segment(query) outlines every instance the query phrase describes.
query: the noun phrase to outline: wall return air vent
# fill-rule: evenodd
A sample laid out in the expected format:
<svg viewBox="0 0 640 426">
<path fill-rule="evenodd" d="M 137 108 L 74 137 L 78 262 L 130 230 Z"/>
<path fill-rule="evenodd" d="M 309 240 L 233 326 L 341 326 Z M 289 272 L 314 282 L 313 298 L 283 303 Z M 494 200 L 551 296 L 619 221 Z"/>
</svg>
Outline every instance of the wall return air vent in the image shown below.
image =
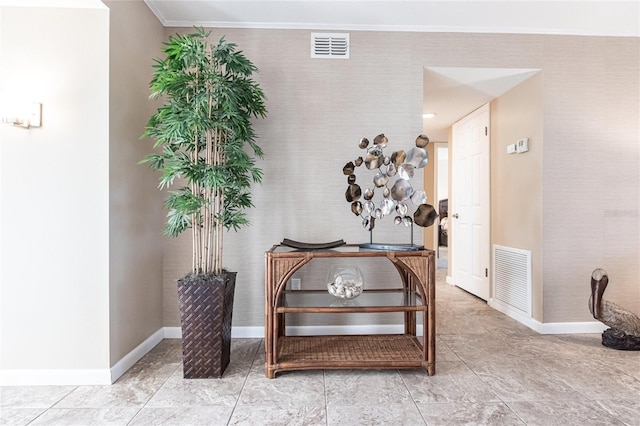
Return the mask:
<svg viewBox="0 0 640 426">
<path fill-rule="evenodd" d="M 311 58 L 349 59 L 349 33 L 311 33 Z"/>
<path fill-rule="evenodd" d="M 519 314 L 527 318 L 531 318 L 532 290 L 531 251 L 524 250 L 503 246 L 493 245 L 494 271 L 494 303 L 500 305 L 509 312 Z"/>
</svg>

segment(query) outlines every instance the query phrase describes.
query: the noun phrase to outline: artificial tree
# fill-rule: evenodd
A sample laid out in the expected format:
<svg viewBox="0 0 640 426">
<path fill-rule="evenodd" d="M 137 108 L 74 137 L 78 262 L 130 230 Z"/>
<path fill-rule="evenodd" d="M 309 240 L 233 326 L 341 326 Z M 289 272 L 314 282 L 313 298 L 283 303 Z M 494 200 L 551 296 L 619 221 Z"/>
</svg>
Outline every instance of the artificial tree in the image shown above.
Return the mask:
<svg viewBox="0 0 640 426">
<path fill-rule="evenodd" d="M 261 182 L 262 172 L 256 165 L 256 158 L 262 158 L 263 152 L 256 143 L 251 118 L 264 118 L 266 114 L 263 90 L 251 77 L 257 69 L 234 44 L 222 38 L 215 44 L 209 42 L 210 33 L 197 27 L 193 34 L 170 36 L 163 49 L 164 58 L 155 60 L 153 77 L 150 84 L 152 98 L 164 98 L 164 103 L 150 119 L 143 135 L 155 139 L 154 150 L 141 161 L 161 172 L 159 188 L 178 188 L 170 191 L 165 201 L 168 212 L 164 234 L 174 237 L 189 229 L 192 236 L 192 271 L 178 281 L 183 337 L 185 377 L 220 377 L 229 361 L 231 311 L 236 273 L 223 270 L 223 236 L 226 230 L 236 230 L 249 223 L 244 210 L 252 206 L 251 184 Z M 223 330 L 211 332 L 210 324 L 185 324 L 185 319 L 193 320 L 197 313 L 213 318 Z M 214 342 L 190 342 L 186 340 L 191 334 L 213 336 Z M 191 353 L 206 353 L 212 344 L 214 355 L 199 356 L 200 359 L 188 359 Z M 220 356 L 222 361 L 208 360 Z M 217 339 L 221 333 L 224 341 Z"/>
</svg>

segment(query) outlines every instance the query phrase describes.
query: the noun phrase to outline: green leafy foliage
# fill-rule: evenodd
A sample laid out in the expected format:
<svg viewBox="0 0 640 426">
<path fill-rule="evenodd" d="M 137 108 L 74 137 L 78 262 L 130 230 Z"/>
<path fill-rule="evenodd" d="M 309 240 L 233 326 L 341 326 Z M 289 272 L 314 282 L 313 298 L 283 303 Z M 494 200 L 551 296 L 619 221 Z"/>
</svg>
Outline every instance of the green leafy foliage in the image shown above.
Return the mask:
<svg viewBox="0 0 640 426">
<path fill-rule="evenodd" d="M 149 120 L 143 136 L 153 138 L 155 151 L 147 155 L 141 162 L 160 172 L 159 188 L 171 188 L 178 183 L 184 186 L 171 191 L 165 202 L 168 212 L 168 220 L 164 231 L 167 235 L 176 236 L 188 229 L 192 229 L 199 248 L 194 243 L 194 272 L 206 273 L 219 271 L 221 254 L 211 257 L 211 261 L 196 258 L 210 255 L 210 242 L 222 241 L 217 235 L 210 236 L 205 234 L 222 232 L 221 228 L 236 230 L 248 224 L 245 209 L 253 206 L 250 189 L 252 184 L 261 182 L 262 172 L 256 165 L 255 158 L 262 158 L 264 151 L 257 145 L 251 119 L 264 118 L 266 114 L 263 91 L 251 76 L 258 70 L 233 43 L 228 43 L 223 36 L 215 45 L 209 42 L 209 34 L 199 27 L 194 33 L 185 35 L 178 34 L 171 36 L 163 44 L 163 58 L 154 60 L 154 73 L 150 84 L 151 98 L 164 98 L 164 103 Z"/>
</svg>

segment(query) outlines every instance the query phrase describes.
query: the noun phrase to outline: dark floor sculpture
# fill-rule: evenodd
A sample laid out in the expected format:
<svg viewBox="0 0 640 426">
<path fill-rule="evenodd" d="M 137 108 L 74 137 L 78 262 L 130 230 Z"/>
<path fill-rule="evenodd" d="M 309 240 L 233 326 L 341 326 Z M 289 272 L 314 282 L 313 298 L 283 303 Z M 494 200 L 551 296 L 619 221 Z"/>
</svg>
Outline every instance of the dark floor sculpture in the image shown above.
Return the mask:
<svg viewBox="0 0 640 426">
<path fill-rule="evenodd" d="M 617 305 L 602 298 L 609 281 L 607 272 L 601 268 L 597 268 L 592 272 L 591 281 L 591 296 L 589 300 L 589 309 L 595 319 L 600 321 L 611 328 L 604 331 L 602 337 L 602 344 L 613 349 L 626 350 L 640 350 L 640 316 L 637 315 Z"/>
</svg>

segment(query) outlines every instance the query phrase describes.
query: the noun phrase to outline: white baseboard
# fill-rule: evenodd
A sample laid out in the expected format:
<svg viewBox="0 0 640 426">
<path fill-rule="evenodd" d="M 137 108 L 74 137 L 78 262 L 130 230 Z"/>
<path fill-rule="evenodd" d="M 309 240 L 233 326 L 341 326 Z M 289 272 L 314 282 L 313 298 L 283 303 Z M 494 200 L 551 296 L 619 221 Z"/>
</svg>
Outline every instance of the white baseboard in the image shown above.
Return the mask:
<svg viewBox="0 0 640 426">
<path fill-rule="evenodd" d="M 490 298 L 488 305 L 497 310 L 512 318 L 533 330 L 541 334 L 585 334 L 600 333 L 608 327 L 602 323 L 597 321 L 587 322 L 571 322 L 549 323 L 543 323 L 527 316 L 519 311 L 511 308 Z"/>
<path fill-rule="evenodd" d="M 181 328 L 179 327 L 165 327 L 163 328 L 164 334 L 164 338 L 171 339 L 181 338 L 182 337 Z"/>
<path fill-rule="evenodd" d="M 231 338 L 263 338 L 264 334 L 265 328 L 261 326 L 256 327 L 252 326 L 244 326 L 240 327 L 232 327 Z M 164 337 L 167 338 L 178 338 L 178 339 L 182 337 L 181 327 L 164 327 Z"/>
<path fill-rule="evenodd" d="M 111 368 L 99 369 L 34 369 L 0 370 L 0 386 L 44 386 L 48 385 L 67 386 L 92 385 L 109 385 L 113 383 L 163 339 L 165 338 L 164 329 L 161 328 L 117 362 Z"/>
<path fill-rule="evenodd" d="M 231 334 L 232 338 L 264 338 L 265 329 L 266 328 L 262 326 L 256 327 L 243 326 L 245 327 L 232 327 L 232 332 Z"/>
<path fill-rule="evenodd" d="M 111 383 L 113 383 L 120 377 L 130 368 L 152 349 L 165 338 L 165 333 L 163 328 L 161 328 L 113 365 L 110 370 L 111 374 Z"/>
<path fill-rule="evenodd" d="M 241 326 L 239 327 L 232 327 L 231 338 L 263 338 L 265 329 L 263 326 Z M 182 337 L 181 327 L 164 327 L 164 337 L 167 338 L 178 338 L 178 339 Z"/>
<path fill-rule="evenodd" d="M 452 276 L 447 275 L 445 281 L 447 284 L 454 285 L 455 287 L 455 283 Z"/>
<path fill-rule="evenodd" d="M 605 324 L 595 321 L 591 322 L 578 322 L 556 323 L 539 323 L 539 328 L 535 330 L 542 334 L 599 334 L 608 328 Z"/>
<path fill-rule="evenodd" d="M 287 335 L 293 336 L 304 335 L 359 335 L 370 334 L 402 334 L 404 329 L 402 324 L 392 324 L 388 325 L 351 325 L 329 326 L 286 326 Z M 264 327 L 245 327 L 241 326 L 232 328 L 232 338 L 264 338 Z M 164 327 L 165 338 L 181 338 L 181 331 L 180 327 Z M 417 324 L 417 334 L 422 336 L 422 326 Z"/>
</svg>

